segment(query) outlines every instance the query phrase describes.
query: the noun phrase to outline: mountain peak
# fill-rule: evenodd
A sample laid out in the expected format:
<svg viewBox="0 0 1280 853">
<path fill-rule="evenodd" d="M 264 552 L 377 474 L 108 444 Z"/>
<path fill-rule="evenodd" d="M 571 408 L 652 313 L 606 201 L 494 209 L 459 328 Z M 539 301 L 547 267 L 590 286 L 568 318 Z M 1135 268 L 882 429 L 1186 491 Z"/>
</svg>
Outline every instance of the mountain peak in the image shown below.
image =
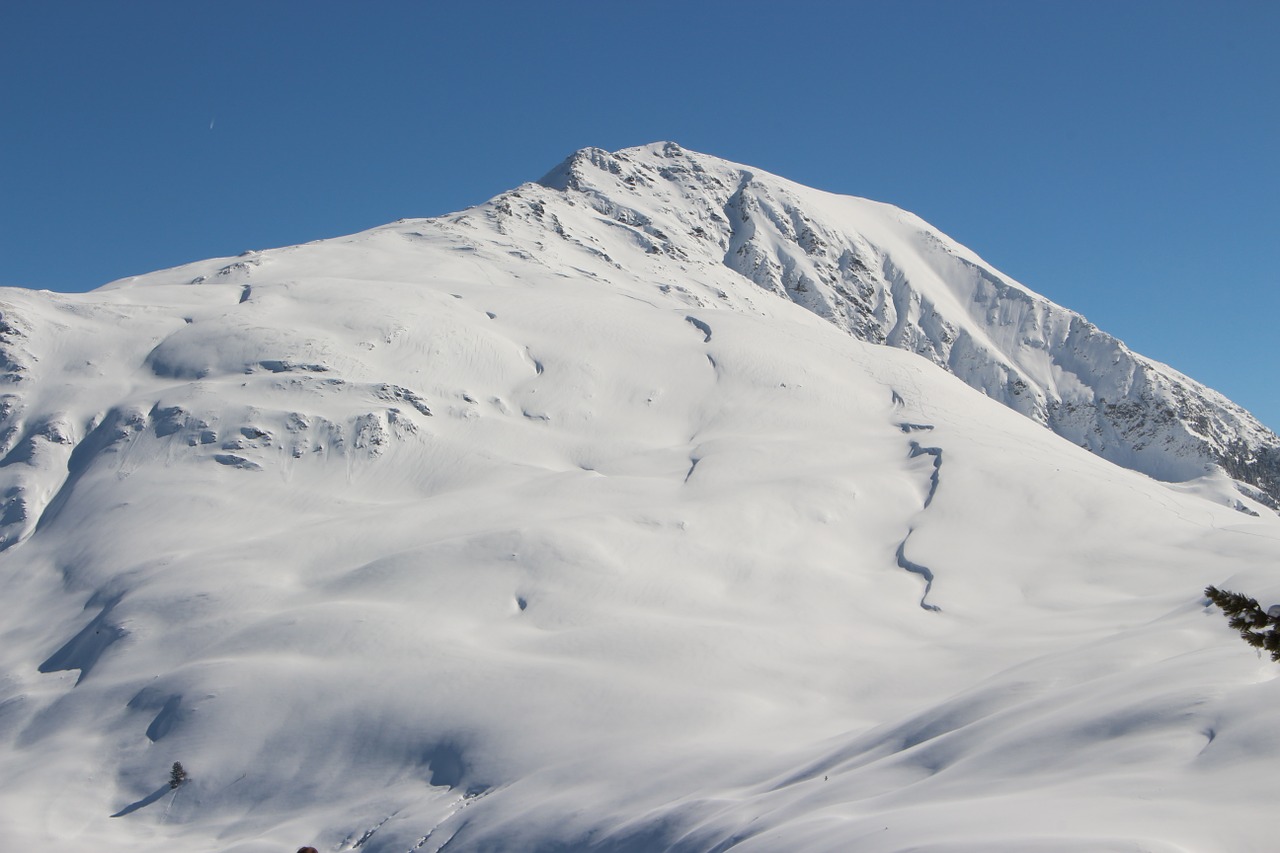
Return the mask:
<svg viewBox="0 0 1280 853">
<path fill-rule="evenodd" d="M 577 150 L 539 180 L 539 184 L 557 190 L 580 189 L 592 183 L 593 173 L 613 176 L 624 180 L 629 177 L 634 180 L 637 173 L 635 166 L 637 162 L 651 164 L 655 161 L 683 158 L 686 150 L 674 142 L 656 142 L 612 152 L 596 147 L 587 147 Z M 715 159 L 700 154 L 702 159 Z"/>
<path fill-rule="evenodd" d="M 912 214 L 886 204 L 814 190 L 756 169 L 683 149 L 674 142 L 658 142 L 614 152 L 589 147 L 574 153 L 539 183 L 581 201 L 595 216 L 587 222 L 566 209 L 555 214 L 562 238 L 598 250 L 597 222 L 630 234 L 632 244 L 613 253 L 631 255 L 638 246 L 647 257 L 614 260 L 632 270 L 649 268 L 655 277 L 720 280 L 725 272 L 812 311 L 860 340 L 903 348 L 921 355 L 994 399 L 1113 462 L 1170 481 L 1194 479 L 1217 467 L 1228 472 L 1248 495 L 1280 507 L 1280 439 L 1239 406 L 1172 369 L 1141 356 L 1076 313 L 1054 303 L 994 269 L 979 256 Z"/>
</svg>

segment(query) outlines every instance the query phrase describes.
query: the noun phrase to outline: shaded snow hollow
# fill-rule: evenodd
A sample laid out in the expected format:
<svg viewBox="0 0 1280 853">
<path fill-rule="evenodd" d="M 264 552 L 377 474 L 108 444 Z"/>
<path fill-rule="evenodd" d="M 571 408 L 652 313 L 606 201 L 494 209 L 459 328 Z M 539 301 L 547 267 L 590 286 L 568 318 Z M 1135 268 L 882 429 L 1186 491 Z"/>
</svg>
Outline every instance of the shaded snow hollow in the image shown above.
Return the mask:
<svg viewBox="0 0 1280 853">
<path fill-rule="evenodd" d="M 73 295 L 3 291 L 0 445 L 0 833 L 14 849 L 140 851 L 457 851 L 1164 851 L 1268 849 L 1268 785 L 1280 753 L 1274 675 L 1199 597 L 1209 582 L 1276 601 L 1280 520 L 1211 460 L 1225 429 L 1250 448 L 1271 440 L 1245 412 L 1009 281 L 911 215 L 885 205 L 823 193 L 662 143 L 616 153 L 581 151 L 546 178 L 454 216 L 400 222 L 346 238 L 192 264 Z M 1135 401 L 1129 429 L 1100 401 Z M 190 775 L 176 791 L 166 784 L 174 760 Z M 1103 456 L 1180 482 L 1159 483 Z"/>
</svg>

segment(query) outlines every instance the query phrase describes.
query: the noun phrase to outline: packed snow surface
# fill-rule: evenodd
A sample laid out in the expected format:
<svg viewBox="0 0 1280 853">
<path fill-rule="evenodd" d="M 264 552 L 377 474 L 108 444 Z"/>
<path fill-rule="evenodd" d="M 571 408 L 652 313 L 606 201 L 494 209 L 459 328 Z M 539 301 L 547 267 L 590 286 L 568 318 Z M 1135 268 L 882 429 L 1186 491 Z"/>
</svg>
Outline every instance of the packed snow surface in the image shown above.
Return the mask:
<svg viewBox="0 0 1280 853">
<path fill-rule="evenodd" d="M 1243 447 L 1265 447 L 1268 433 L 1230 402 L 1104 337 L 894 207 L 821 193 L 662 143 L 615 154 L 584 150 L 546 178 L 452 217 L 400 222 L 347 238 L 193 264 L 74 295 L 3 291 L 0 493 L 0 836 L 8 850 L 95 851 L 426 851 L 825 851 L 967 853 L 1271 850 L 1280 668 L 1248 650 L 1200 595 L 1210 583 L 1276 601 L 1280 529 L 1263 480 L 1217 466 L 1206 450 L 1228 426 Z M 1165 390 L 1185 407 L 1134 430 L 1157 438 L 1123 452 L 1120 433 L 1097 434 L 1121 364 L 1159 416 Z M 1187 406 L 1204 415 L 1198 446 L 1183 434 Z M 190 778 L 168 787 L 175 760 Z"/>
</svg>

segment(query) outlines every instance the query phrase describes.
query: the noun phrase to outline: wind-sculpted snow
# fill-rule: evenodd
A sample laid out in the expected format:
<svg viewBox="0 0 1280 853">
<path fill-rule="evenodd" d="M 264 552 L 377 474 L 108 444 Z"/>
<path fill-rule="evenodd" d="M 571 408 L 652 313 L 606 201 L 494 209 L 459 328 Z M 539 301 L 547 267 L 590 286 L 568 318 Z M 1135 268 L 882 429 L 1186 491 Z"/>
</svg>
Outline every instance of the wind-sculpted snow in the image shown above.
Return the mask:
<svg viewBox="0 0 1280 853">
<path fill-rule="evenodd" d="M 4 291 L 0 412 L 0 832 L 7 849 L 264 853 L 307 846 L 370 853 L 505 851 L 1071 851 L 1269 849 L 1270 782 L 1280 753 L 1273 715 L 1279 682 L 1199 596 L 1209 582 L 1277 600 L 1280 520 L 1220 471 L 1171 486 L 1114 465 L 986 398 L 939 367 L 960 352 L 983 352 L 995 335 L 937 281 L 926 291 L 912 246 L 924 225 L 885 205 L 826 197 L 666 145 L 616 154 L 586 151 L 546 179 L 449 218 L 404 221 L 342 239 L 191 264 L 75 295 Z M 1094 365 L 1116 351 L 1010 284 L 999 311 L 1023 309 Z M 1155 395 L 1177 387 L 1163 370 L 1137 373 Z M 858 230 L 836 230 L 815 198 L 854 218 Z M 870 314 L 847 313 L 836 284 L 867 303 Z M 931 357 L 874 343 L 872 328 Z M 1005 362 L 979 371 L 997 389 Z M 175 760 L 188 780 L 168 787 Z"/>
</svg>

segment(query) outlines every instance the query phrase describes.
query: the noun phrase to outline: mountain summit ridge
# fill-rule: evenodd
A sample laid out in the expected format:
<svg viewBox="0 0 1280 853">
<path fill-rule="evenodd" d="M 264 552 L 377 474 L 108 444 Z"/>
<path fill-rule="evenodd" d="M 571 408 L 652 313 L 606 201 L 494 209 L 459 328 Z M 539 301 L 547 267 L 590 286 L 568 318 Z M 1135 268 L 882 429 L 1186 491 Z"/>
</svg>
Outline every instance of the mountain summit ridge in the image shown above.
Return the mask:
<svg viewBox="0 0 1280 853">
<path fill-rule="evenodd" d="M 1217 465 L 1242 484 L 1243 491 L 1275 508 L 1280 504 L 1280 439 L 1241 406 L 1170 367 L 1140 355 L 1081 316 L 995 270 L 976 254 L 912 214 L 888 204 L 814 190 L 759 170 L 689 151 L 667 141 L 610 153 L 594 147 L 576 152 L 540 181 L 543 186 L 581 197 L 602 216 L 640 231 L 643 250 L 683 260 L 696 256 L 711 263 L 723 252 L 722 263 L 763 289 L 804 306 L 861 340 L 899 347 L 924 356 L 992 398 L 1110 461 L 1170 482 L 1194 479 Z"/>
<path fill-rule="evenodd" d="M 551 240 L 575 250 L 564 259 L 571 267 L 620 287 L 630 286 L 618 270 L 684 296 L 694 305 L 754 310 L 752 291 L 762 290 L 802 306 L 860 340 L 904 349 L 925 357 L 988 396 L 1107 460 L 1169 482 L 1193 480 L 1217 468 L 1227 473 L 1247 496 L 1280 510 L 1280 438 L 1244 408 L 1174 368 L 1141 355 L 1076 312 L 1055 303 L 995 269 L 979 255 L 911 213 L 887 203 L 813 189 L 759 169 L 688 150 L 673 142 L 657 142 L 613 152 L 593 147 L 579 149 L 542 177 L 458 214 L 402 221 L 364 233 L 428 227 L 474 250 L 483 241 L 537 263 Z M 195 279 L 210 284 L 249 274 L 272 251 L 293 251 L 297 247 L 250 253 Z"/>
</svg>

